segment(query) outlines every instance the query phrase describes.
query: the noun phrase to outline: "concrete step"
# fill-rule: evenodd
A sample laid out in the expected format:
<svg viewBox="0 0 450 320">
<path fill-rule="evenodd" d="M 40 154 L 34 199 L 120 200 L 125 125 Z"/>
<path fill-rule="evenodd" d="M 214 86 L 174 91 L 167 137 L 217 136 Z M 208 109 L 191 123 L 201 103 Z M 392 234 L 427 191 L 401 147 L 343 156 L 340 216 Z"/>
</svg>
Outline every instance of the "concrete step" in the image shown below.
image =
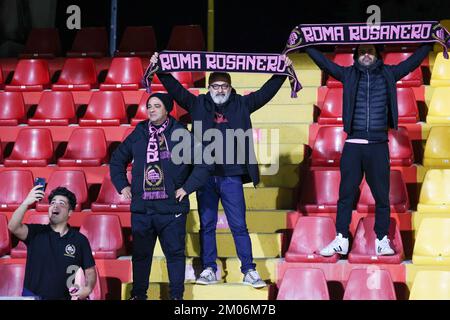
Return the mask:
<svg viewBox="0 0 450 320">
<path fill-rule="evenodd" d="M 276 187 L 295 188 L 298 186 L 300 178 L 300 166 L 297 164 L 283 164 L 279 166 L 278 172 L 272 169 L 270 165 L 260 165 L 260 182 L 259 187 Z M 253 188 L 253 183 L 248 183 L 243 186 Z"/>
<path fill-rule="evenodd" d="M 280 143 L 281 144 L 273 143 L 255 143 L 255 148 L 254 148 L 257 160 L 259 164 L 268 165 L 274 165 L 278 163 L 281 165 L 286 164 L 300 164 L 304 159 L 304 145 L 300 144 Z"/>
</svg>

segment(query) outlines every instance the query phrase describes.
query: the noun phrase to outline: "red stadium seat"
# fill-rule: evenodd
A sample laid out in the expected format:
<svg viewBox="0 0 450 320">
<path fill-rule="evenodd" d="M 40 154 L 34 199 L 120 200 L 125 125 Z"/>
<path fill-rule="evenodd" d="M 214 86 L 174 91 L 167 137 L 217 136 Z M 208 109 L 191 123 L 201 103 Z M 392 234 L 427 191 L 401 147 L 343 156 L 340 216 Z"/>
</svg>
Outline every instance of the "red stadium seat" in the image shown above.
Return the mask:
<svg viewBox="0 0 450 320">
<path fill-rule="evenodd" d="M 193 51 L 205 51 L 205 43 L 204 39 L 203 32 L 200 25 L 175 25 L 172 29 L 168 44 L 167 46 L 167 50 Z"/>
<path fill-rule="evenodd" d="M 343 300 L 396 300 L 395 288 L 392 280 L 389 271 L 377 268 L 368 268 L 364 269 L 353 269 L 350 273 L 345 289 Z"/>
<path fill-rule="evenodd" d="M 398 87 L 417 87 L 423 85 L 423 75 L 420 67 L 418 67 L 396 83 Z M 384 61 L 385 65 L 396 65 L 400 63 L 410 57 L 414 53 L 410 52 L 390 52 L 385 54 Z"/>
<path fill-rule="evenodd" d="M 335 57 L 333 58 L 333 62 L 341 66 L 349 66 L 353 65 L 354 61 L 353 57 L 353 53 L 336 53 Z M 343 87 L 342 82 L 339 81 L 335 79 L 331 76 L 330 75 L 325 85 L 329 88 L 341 88 Z"/>
<path fill-rule="evenodd" d="M 305 268 L 290 268 L 286 270 L 280 285 L 279 291 L 277 296 L 277 300 L 329 300 L 329 295 L 325 275 L 321 269 Z"/>
<path fill-rule="evenodd" d="M 25 264 L 0 264 L 0 296 L 7 297 L 18 297 L 22 296 L 24 276 L 25 276 Z"/>
<path fill-rule="evenodd" d="M 103 57 L 107 55 L 108 47 L 108 36 L 106 28 L 102 27 L 87 27 L 79 30 L 76 35 L 71 50 L 67 54 L 68 57 Z"/>
<path fill-rule="evenodd" d="M 150 57 L 156 50 L 156 37 L 152 26 L 128 26 L 125 30 L 123 35 L 118 49 L 115 54 L 117 56 L 129 56 Z"/>
<path fill-rule="evenodd" d="M 97 76 L 94 59 L 90 58 L 69 58 L 66 59 L 62 70 L 58 80 L 55 84 L 52 85 L 52 90 L 87 91 L 97 87 Z"/>
<path fill-rule="evenodd" d="M 323 105 L 321 109 L 320 115 L 318 118 L 318 123 L 321 125 L 327 125 L 331 124 L 334 125 L 338 124 L 342 124 L 343 95 L 343 88 L 330 88 L 327 92 L 324 101 Z"/>
<path fill-rule="evenodd" d="M 25 106 L 23 97 L 21 92 L 0 92 L 0 126 L 16 126 L 21 123 L 25 122 Z"/>
<path fill-rule="evenodd" d="M 388 136 L 389 142 L 389 148 L 390 162 L 391 166 L 404 166 L 408 167 L 412 165 L 414 161 L 413 151 L 411 142 L 409 138 L 408 131 L 405 127 L 399 127 L 398 130 L 389 130 Z"/>
<path fill-rule="evenodd" d="M 401 213 L 403 212 L 407 212 L 409 208 L 409 200 L 405 182 L 404 181 L 401 172 L 397 170 L 392 170 L 390 173 L 390 185 L 389 200 L 392 213 L 393 212 Z M 362 212 L 365 213 L 369 212 L 371 213 L 375 212 L 375 201 L 373 197 L 369 187 L 366 181 L 364 180 L 363 184 L 360 198 L 357 207 L 358 212 Z"/>
<path fill-rule="evenodd" d="M 96 259 L 115 259 L 124 253 L 124 244 L 119 216 L 112 214 L 89 214 L 84 219 L 80 228 L 80 232 L 88 238 L 93 254 Z"/>
<path fill-rule="evenodd" d="M 353 53 L 355 51 L 356 47 L 356 45 L 352 44 L 348 44 L 346 45 L 336 45 L 334 49 L 334 53 L 338 54 L 339 53 Z"/>
<path fill-rule="evenodd" d="M 9 170 L 0 172 L 0 181 L 3 181 L 0 185 L 0 211 L 9 211 L 11 212 L 18 208 L 33 187 L 34 182 L 32 172 L 27 170 Z"/>
<path fill-rule="evenodd" d="M 339 258 L 338 253 L 330 257 L 323 257 L 318 252 L 334 239 L 336 235 L 335 224 L 333 219 L 329 217 L 307 216 L 299 217 L 294 230 L 288 251 L 286 252 L 285 259 L 288 262 L 336 262 Z"/>
<path fill-rule="evenodd" d="M 348 261 L 351 263 L 374 264 L 400 264 L 404 257 L 404 253 L 399 226 L 394 218 L 390 218 L 390 224 L 388 237 L 391 241 L 391 246 L 394 250 L 396 254 L 389 256 L 377 256 L 375 252 L 375 243 L 376 235 L 374 231 L 375 217 L 372 215 L 361 219 L 358 224 L 351 250 L 348 256 Z"/>
<path fill-rule="evenodd" d="M 121 142 L 123 142 L 128 136 L 129 135 L 136 129 L 132 127 L 129 128 L 126 128 L 128 129 L 124 132 Z"/>
<path fill-rule="evenodd" d="M 398 117 L 399 123 L 417 123 L 419 120 L 418 108 L 416 99 L 412 88 L 397 88 L 398 113 Z"/>
<path fill-rule="evenodd" d="M 24 51 L 18 56 L 21 58 L 53 58 L 61 55 L 61 50 L 60 39 L 58 29 L 54 28 L 36 28 L 31 30 L 30 34 L 28 36 Z"/>
<path fill-rule="evenodd" d="M 6 216 L 1 214 L 0 215 L 0 258 L 5 255 L 9 254 L 11 250 L 11 239 L 10 234 L 8 228 L 8 221 Z"/>
<path fill-rule="evenodd" d="M 139 57 L 117 57 L 113 59 L 104 83 L 100 84 L 100 90 L 138 90 L 141 86 L 141 82 L 143 78 L 143 70 L 141 60 Z"/>
<path fill-rule="evenodd" d="M 49 73 L 48 64 L 46 60 L 36 59 L 25 59 L 19 61 L 14 72 L 13 78 L 10 84 L 5 86 L 5 91 L 41 91 L 49 87 L 50 83 L 50 77 Z"/>
<path fill-rule="evenodd" d="M 4 165 L 8 167 L 33 166 L 33 167 L 40 166 L 47 166 L 52 158 L 53 156 L 53 141 L 50 129 L 40 128 L 25 128 L 20 130 L 16 139 L 11 155 L 4 160 Z"/>
<path fill-rule="evenodd" d="M 2 144 L 0 139 L 0 163 L 4 162 L 3 161 L 3 157 Z"/>
<path fill-rule="evenodd" d="M 337 212 L 337 203 L 339 191 L 340 173 L 338 170 L 313 170 L 308 172 L 306 178 L 300 201 L 298 210 L 303 213 L 322 213 Z"/>
<path fill-rule="evenodd" d="M 127 123 L 127 118 L 124 99 L 120 91 L 100 91 L 96 92 L 93 92 L 87 107 L 84 117 L 79 120 L 80 126 L 117 126 L 124 123 Z"/>
<path fill-rule="evenodd" d="M 54 171 L 49 178 L 45 193 L 44 199 L 36 205 L 36 211 L 48 211 L 49 204 L 48 201 L 48 197 L 53 189 L 60 186 L 65 187 L 71 191 L 76 195 L 77 202 L 76 207 L 74 211 L 80 211 L 88 200 L 88 192 L 86 178 L 84 172 L 79 170 L 69 170 L 65 171 Z"/>
<path fill-rule="evenodd" d="M 130 211 L 130 205 L 131 201 L 123 198 L 117 191 L 111 181 L 108 173 L 104 178 L 102 184 L 97 200 L 91 204 L 91 210 L 95 212 L 96 211 L 109 212 L 126 212 Z M 127 173 L 128 180 L 131 186 L 131 173 L 129 170 Z"/>
<path fill-rule="evenodd" d="M 107 144 L 105 135 L 103 129 L 99 128 L 78 128 L 73 131 L 69 139 L 65 153 L 62 158 L 58 159 L 58 166 L 62 167 L 73 166 L 99 166 L 104 163 L 107 157 Z"/>
<path fill-rule="evenodd" d="M 0 89 L 3 89 L 4 85 L 3 73 L 1 65 L 0 66 Z"/>
<path fill-rule="evenodd" d="M 75 107 L 73 97 L 71 92 L 57 91 L 43 91 L 36 110 L 32 118 L 28 119 L 28 124 L 31 126 L 67 126 L 76 122 Z"/>
<path fill-rule="evenodd" d="M 190 72 L 172 72 L 174 73 L 170 73 L 174 76 L 174 78 L 178 80 L 182 86 L 186 88 L 190 88 L 194 87 L 193 79 L 192 77 L 192 73 Z M 151 89 L 154 91 L 166 91 L 165 87 L 162 85 L 157 75 L 155 75 L 151 84 Z"/>
<path fill-rule="evenodd" d="M 49 224 L 49 218 L 47 213 L 41 214 L 43 213 L 38 213 L 40 214 L 32 214 L 25 218 L 24 221 L 25 224 Z M 16 247 L 12 248 L 11 253 L 11 258 L 26 258 L 27 256 L 27 247 L 23 241 L 19 241 Z"/>
<path fill-rule="evenodd" d="M 315 140 L 311 157 L 311 166 L 330 167 L 335 167 L 339 166 L 342 151 L 347 135 L 344 131 L 342 127 L 321 127 L 318 132 Z"/>
</svg>

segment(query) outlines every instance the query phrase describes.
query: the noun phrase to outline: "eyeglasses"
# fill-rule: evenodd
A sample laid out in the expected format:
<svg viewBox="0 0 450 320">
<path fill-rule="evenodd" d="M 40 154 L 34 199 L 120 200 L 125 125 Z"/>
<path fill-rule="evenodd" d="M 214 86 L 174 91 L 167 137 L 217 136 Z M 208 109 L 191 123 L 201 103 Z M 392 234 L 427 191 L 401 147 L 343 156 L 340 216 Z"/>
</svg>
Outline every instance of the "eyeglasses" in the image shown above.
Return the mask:
<svg viewBox="0 0 450 320">
<path fill-rule="evenodd" d="M 220 85 L 218 84 L 212 84 L 209 86 L 215 90 L 219 90 L 217 89 L 222 88 L 222 90 L 228 90 L 230 86 L 228 83 L 225 83 Z"/>
<path fill-rule="evenodd" d="M 66 207 L 69 205 L 65 202 L 61 201 L 52 201 L 50 204 L 50 206 L 57 206 L 62 207 Z"/>
</svg>

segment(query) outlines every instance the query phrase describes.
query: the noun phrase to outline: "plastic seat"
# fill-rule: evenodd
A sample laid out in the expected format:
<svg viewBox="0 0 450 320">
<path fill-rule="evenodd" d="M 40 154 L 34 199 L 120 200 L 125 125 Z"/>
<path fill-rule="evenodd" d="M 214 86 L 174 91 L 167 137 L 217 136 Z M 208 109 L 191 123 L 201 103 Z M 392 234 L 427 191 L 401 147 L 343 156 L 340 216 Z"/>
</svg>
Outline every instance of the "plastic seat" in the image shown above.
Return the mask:
<svg viewBox="0 0 450 320">
<path fill-rule="evenodd" d="M 430 85 L 434 87 L 449 87 L 450 85 L 450 60 L 445 59 L 442 52 L 441 52 L 436 55 L 436 57 L 431 76 Z"/>
<path fill-rule="evenodd" d="M 397 170 L 392 170 L 390 173 L 390 181 L 389 200 L 391 212 L 400 213 L 407 212 L 409 208 L 409 200 L 405 182 L 404 181 L 401 172 Z M 364 180 L 360 197 L 357 207 L 358 212 L 367 213 L 375 213 L 375 201 L 366 180 Z"/>
<path fill-rule="evenodd" d="M 123 253 L 124 244 L 123 239 L 120 221 L 118 216 L 111 214 L 89 214 L 84 219 L 80 229 L 80 232 L 88 238 L 93 254 L 96 259 L 115 259 Z"/>
<path fill-rule="evenodd" d="M 3 89 L 4 85 L 3 73 L 1 65 L 0 66 L 0 90 Z"/>
<path fill-rule="evenodd" d="M 177 25 L 172 28 L 170 37 L 167 46 L 167 50 L 192 51 L 205 51 L 205 43 L 204 39 L 203 32 L 200 25 Z"/>
<path fill-rule="evenodd" d="M 419 116 L 417 102 L 412 88 L 403 87 L 401 88 L 397 87 L 397 92 L 398 114 L 398 120 L 400 124 L 405 123 L 417 123 L 419 120 Z"/>
<path fill-rule="evenodd" d="M 350 273 L 349 278 L 345 287 L 343 300 L 396 300 L 395 288 L 391 277 L 389 271 L 381 269 L 374 269 L 369 268 L 365 269 L 353 269 Z"/>
<path fill-rule="evenodd" d="M 336 234 L 335 224 L 333 218 L 328 217 L 304 216 L 299 218 L 293 232 L 293 233 L 288 251 L 286 252 L 285 259 L 288 262 L 336 262 L 340 257 L 336 254 L 330 257 L 324 257 L 317 253 L 335 238 Z"/>
<path fill-rule="evenodd" d="M 125 30 L 123 35 L 118 49 L 115 54 L 117 56 L 131 56 L 150 57 L 156 50 L 157 46 L 156 37 L 152 26 L 128 26 Z"/>
<path fill-rule="evenodd" d="M 141 59 L 137 57 L 117 57 L 113 59 L 111 65 L 109 69 L 104 83 L 100 84 L 100 90 L 137 90 L 140 88 L 143 77 L 143 70 L 142 66 Z"/>
<path fill-rule="evenodd" d="M 427 171 L 421 188 L 419 202 L 417 207 L 418 211 L 432 213 L 446 213 L 450 212 L 450 169 L 432 169 Z"/>
<path fill-rule="evenodd" d="M 99 91 L 93 93 L 88 104 L 84 117 L 79 120 L 80 126 L 117 126 L 121 124 L 127 123 L 127 117 L 125 109 L 125 103 L 121 91 Z"/>
<path fill-rule="evenodd" d="M 427 140 L 426 143 L 423 163 L 425 167 L 445 167 L 450 168 L 450 127 L 432 127 Z"/>
<path fill-rule="evenodd" d="M 423 76 L 420 66 L 398 81 L 397 82 L 397 87 L 417 87 L 423 85 Z M 396 65 L 409 58 L 413 53 L 411 52 L 391 52 L 385 54 L 384 60 L 385 65 Z"/>
<path fill-rule="evenodd" d="M 353 65 L 354 61 L 353 57 L 353 53 L 348 52 L 348 53 L 342 52 L 344 53 L 336 53 L 334 59 L 333 57 L 333 62 L 341 66 L 349 66 Z M 341 82 L 337 80 L 331 76 L 330 75 L 325 85 L 329 88 L 342 88 L 343 86 L 342 82 Z"/>
<path fill-rule="evenodd" d="M 303 268 L 290 268 L 286 270 L 280 285 L 279 291 L 277 296 L 277 300 L 329 300 L 329 295 L 325 275 L 321 269 Z"/>
<path fill-rule="evenodd" d="M 450 124 L 450 104 L 448 103 L 450 100 L 450 91 L 448 87 L 439 87 L 434 90 L 430 103 L 426 120 L 427 124 Z"/>
<path fill-rule="evenodd" d="M 375 221 L 375 217 L 372 215 L 361 219 L 358 224 L 353 242 L 352 247 L 348 256 L 348 261 L 351 263 L 360 263 L 369 264 L 373 263 L 378 264 L 400 264 L 404 258 L 404 251 L 398 224 L 394 218 L 390 218 L 390 222 L 388 238 L 391 240 L 391 246 L 394 250 L 396 254 L 389 256 L 377 256 L 375 250 L 375 245 L 376 235 L 374 229 Z"/>
<path fill-rule="evenodd" d="M 312 170 L 307 173 L 298 209 L 300 212 L 307 213 L 322 213 L 337 212 L 337 204 L 339 192 L 340 174 L 339 170 Z"/>
<path fill-rule="evenodd" d="M 24 276 L 25 276 L 25 264 L 0 264 L 0 296 L 7 297 L 18 297 L 22 296 Z"/>
<path fill-rule="evenodd" d="M 347 135 L 344 131 L 342 127 L 321 127 L 318 132 L 315 140 L 311 157 L 311 166 L 330 167 L 335 167 L 339 166 L 342 151 Z"/>
<path fill-rule="evenodd" d="M 412 165 L 414 161 L 414 156 L 411 142 L 409 138 L 408 131 L 405 127 L 399 127 L 398 130 L 389 130 L 388 135 L 388 139 L 390 162 L 391 166 L 401 166 L 408 167 Z"/>
<path fill-rule="evenodd" d="M 323 105 L 321 109 L 320 115 L 318 118 L 318 122 L 320 125 L 337 124 L 342 124 L 342 113 L 343 95 L 343 91 L 342 87 L 340 88 L 334 87 L 329 89 L 325 97 Z"/>
<path fill-rule="evenodd" d="M 450 271 L 430 270 L 421 270 L 423 271 L 418 271 L 413 282 L 409 298 L 409 300 L 450 300 Z"/>
<path fill-rule="evenodd" d="M 87 91 L 97 87 L 97 76 L 94 59 L 90 58 L 67 58 L 65 62 L 58 80 L 55 84 L 52 85 L 52 90 Z"/>
<path fill-rule="evenodd" d="M 60 39 L 58 29 L 54 28 L 33 28 L 28 36 L 24 51 L 20 54 L 19 58 L 53 58 L 61 55 L 61 50 Z"/>
<path fill-rule="evenodd" d="M 414 264 L 421 265 L 450 265 L 450 218 L 430 218 L 426 217 L 422 221 L 416 235 L 412 259 Z"/>
<path fill-rule="evenodd" d="M 73 166 L 99 166 L 105 162 L 107 157 L 107 144 L 105 135 L 103 129 L 99 128 L 79 128 L 74 130 L 69 138 L 66 150 L 62 158 L 58 159 L 58 166 L 62 167 Z"/>
<path fill-rule="evenodd" d="M 190 88 L 194 87 L 193 79 L 192 77 L 192 73 L 190 72 L 171 72 L 172 76 L 179 81 L 182 86 L 186 88 Z M 165 87 L 162 85 L 157 75 L 155 75 L 151 84 L 151 87 L 152 91 L 166 91 Z"/>
<path fill-rule="evenodd" d="M 11 212 L 17 209 L 26 197 L 32 188 L 34 183 L 33 178 L 32 172 L 27 170 L 9 170 L 0 172 L 0 181 L 3 181 L 0 185 L 0 211 L 7 211 Z"/>
<path fill-rule="evenodd" d="M 37 203 L 36 208 L 37 211 L 48 211 L 49 204 L 48 203 L 48 197 L 53 189 L 60 186 L 65 187 L 71 191 L 76 195 L 77 201 L 76 207 L 74 211 L 80 211 L 88 200 L 88 192 L 86 178 L 84 172 L 79 170 L 66 170 L 64 171 L 54 171 L 51 175 L 48 181 L 45 193 L 44 199 Z"/>
<path fill-rule="evenodd" d="M 108 36 L 106 28 L 102 27 L 87 27 L 79 30 L 76 35 L 71 49 L 67 54 L 68 57 L 103 57 L 107 55 L 108 47 Z"/>
<path fill-rule="evenodd" d="M 10 234 L 8 228 L 8 221 L 6 216 L 1 214 L 0 215 L 0 257 L 1 257 L 10 253 L 11 249 L 11 239 Z"/>
<path fill-rule="evenodd" d="M 91 204 L 91 210 L 95 212 L 97 211 L 108 212 L 129 212 L 131 200 L 124 199 L 117 191 L 111 181 L 108 173 L 103 180 L 97 200 Z M 131 185 L 131 172 L 128 170 L 127 175 L 128 180 Z"/>
<path fill-rule="evenodd" d="M 67 126 L 76 122 L 76 117 L 74 100 L 71 92 L 57 91 L 43 91 L 35 112 L 32 118 L 28 119 L 28 125 L 33 126 Z"/>
<path fill-rule="evenodd" d="M 16 126 L 19 124 L 24 122 L 26 117 L 24 100 L 21 92 L 0 92 L 0 126 Z"/>
<path fill-rule="evenodd" d="M 25 59 L 19 61 L 14 72 L 13 78 L 10 84 L 5 86 L 5 91 L 41 91 L 49 87 L 50 83 L 50 77 L 49 73 L 48 64 L 46 60 L 36 59 Z"/>
<path fill-rule="evenodd" d="M 47 166 L 52 158 L 53 156 L 53 142 L 51 132 L 49 129 L 41 128 L 25 128 L 20 130 L 16 139 L 11 155 L 4 160 L 4 165 L 8 167 L 15 166 L 13 167 L 26 166 Z"/>
<path fill-rule="evenodd" d="M 41 214 L 43 213 L 38 214 L 34 213 L 24 218 L 24 223 L 27 224 L 49 224 L 49 218 L 47 213 Z M 27 247 L 23 241 L 19 241 L 15 247 L 11 249 L 11 258 L 26 258 L 27 256 Z"/>
</svg>

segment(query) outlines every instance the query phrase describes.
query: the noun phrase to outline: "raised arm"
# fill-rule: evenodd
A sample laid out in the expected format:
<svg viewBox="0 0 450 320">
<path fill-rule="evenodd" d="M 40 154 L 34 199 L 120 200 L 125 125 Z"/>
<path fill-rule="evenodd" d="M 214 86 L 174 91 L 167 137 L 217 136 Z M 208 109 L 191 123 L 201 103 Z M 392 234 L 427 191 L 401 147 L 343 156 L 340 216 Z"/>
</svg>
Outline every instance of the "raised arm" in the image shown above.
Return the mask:
<svg viewBox="0 0 450 320">
<path fill-rule="evenodd" d="M 305 51 L 318 66 L 320 69 L 326 72 L 336 79 L 340 81 L 342 81 L 343 73 L 345 68 L 335 63 L 329 59 L 325 56 L 320 51 L 316 49 L 311 47 L 306 47 Z"/>
<path fill-rule="evenodd" d="M 400 80 L 409 73 L 419 67 L 422 62 L 427 56 L 432 49 L 432 45 L 428 44 L 425 44 L 420 47 L 407 59 L 397 65 L 391 67 L 395 77 L 395 80 Z"/>
</svg>

